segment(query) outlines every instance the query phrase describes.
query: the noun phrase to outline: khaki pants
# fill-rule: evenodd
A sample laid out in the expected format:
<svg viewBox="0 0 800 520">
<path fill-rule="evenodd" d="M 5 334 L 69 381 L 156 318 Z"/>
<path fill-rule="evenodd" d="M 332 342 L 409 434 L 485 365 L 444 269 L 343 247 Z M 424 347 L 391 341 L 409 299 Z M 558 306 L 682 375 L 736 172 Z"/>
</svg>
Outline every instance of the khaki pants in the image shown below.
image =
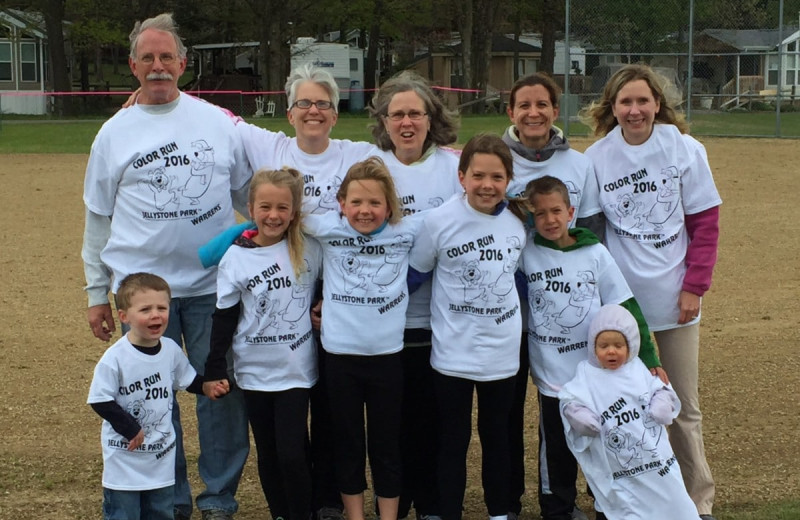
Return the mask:
<svg viewBox="0 0 800 520">
<path fill-rule="evenodd" d="M 671 383 L 681 402 L 681 410 L 679 415 L 668 429 L 670 441 L 680 466 L 686 488 L 691 498 L 696 505 L 699 514 L 711 514 L 715 492 L 715 485 L 705 455 L 702 431 L 702 416 L 699 405 L 698 380 L 699 323 L 689 326 L 654 332 L 661 362 L 669 377 Z"/>
</svg>

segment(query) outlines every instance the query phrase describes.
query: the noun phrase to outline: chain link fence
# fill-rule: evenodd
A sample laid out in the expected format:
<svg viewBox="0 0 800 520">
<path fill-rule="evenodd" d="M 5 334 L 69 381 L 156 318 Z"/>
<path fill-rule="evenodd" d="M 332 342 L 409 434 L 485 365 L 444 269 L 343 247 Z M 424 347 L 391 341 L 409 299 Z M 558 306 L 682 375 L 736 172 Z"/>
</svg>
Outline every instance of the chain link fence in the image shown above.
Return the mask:
<svg viewBox="0 0 800 520">
<path fill-rule="evenodd" d="M 626 63 L 647 62 L 673 86 L 680 99 L 680 107 L 691 121 L 693 135 L 800 137 L 800 33 L 798 20 L 800 3 L 787 0 L 761 2 L 745 1 L 731 3 L 717 0 L 663 0 L 659 2 L 640 2 L 636 0 L 616 0 L 612 2 L 597 2 L 593 0 L 565 0 L 565 18 L 564 57 L 565 103 L 561 110 L 568 133 L 579 136 L 589 131 L 575 118 L 580 108 L 599 98 L 607 79 Z"/>
</svg>

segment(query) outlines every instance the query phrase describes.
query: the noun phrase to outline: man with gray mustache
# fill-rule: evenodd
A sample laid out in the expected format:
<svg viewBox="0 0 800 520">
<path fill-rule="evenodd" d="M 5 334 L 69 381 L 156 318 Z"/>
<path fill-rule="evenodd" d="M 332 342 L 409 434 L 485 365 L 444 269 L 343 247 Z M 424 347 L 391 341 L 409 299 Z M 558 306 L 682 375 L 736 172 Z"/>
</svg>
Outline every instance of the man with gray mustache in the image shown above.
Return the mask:
<svg viewBox="0 0 800 520">
<path fill-rule="evenodd" d="M 92 146 L 86 172 L 83 200 L 86 206 L 86 222 L 82 252 L 89 300 L 88 322 L 95 337 L 107 342 L 116 330 L 109 298 L 126 275 L 144 271 L 159 275 L 170 284 L 172 295 L 167 336 L 185 347 L 192 366 L 202 375 L 209 350 L 211 321 L 216 302 L 216 268 L 203 269 L 197 254 L 198 247 L 235 223 L 234 207 L 246 216 L 246 196 L 251 174 L 234 122 L 218 108 L 179 91 L 177 82 L 187 66 L 186 50 L 171 14 L 162 14 L 136 24 L 130 36 L 131 46 L 129 65 L 142 87 L 134 106 L 118 112 L 102 126 Z M 206 487 L 195 500 L 204 520 L 229 520 L 239 507 L 234 497 L 249 449 L 248 426 L 241 391 L 232 384 L 232 392 L 219 401 L 199 395 L 196 407 L 200 447 L 199 473 Z M 174 518 L 188 519 L 192 512 L 192 497 L 187 478 L 178 403 L 173 401 L 173 422 L 177 433 Z"/>
</svg>

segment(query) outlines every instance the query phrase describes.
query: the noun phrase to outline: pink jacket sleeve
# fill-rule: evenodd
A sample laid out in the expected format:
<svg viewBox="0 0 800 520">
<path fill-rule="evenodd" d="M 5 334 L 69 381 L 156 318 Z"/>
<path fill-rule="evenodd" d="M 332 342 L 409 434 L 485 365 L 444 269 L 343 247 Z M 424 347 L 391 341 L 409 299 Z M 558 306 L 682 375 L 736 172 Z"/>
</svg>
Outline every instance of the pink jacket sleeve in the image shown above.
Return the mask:
<svg viewBox="0 0 800 520">
<path fill-rule="evenodd" d="M 695 214 L 686 214 L 685 222 L 690 241 L 685 258 L 687 270 L 683 281 L 682 290 L 701 296 L 708 290 L 711 284 L 713 269 L 717 259 L 717 253 L 719 234 L 719 205 Z"/>
</svg>

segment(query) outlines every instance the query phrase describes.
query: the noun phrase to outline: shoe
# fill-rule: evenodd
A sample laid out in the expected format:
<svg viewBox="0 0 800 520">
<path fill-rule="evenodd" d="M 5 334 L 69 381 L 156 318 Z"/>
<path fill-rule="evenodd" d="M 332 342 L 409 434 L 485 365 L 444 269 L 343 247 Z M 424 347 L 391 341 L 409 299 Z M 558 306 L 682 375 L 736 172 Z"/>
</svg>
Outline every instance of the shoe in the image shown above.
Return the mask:
<svg viewBox="0 0 800 520">
<path fill-rule="evenodd" d="M 438 515 L 430 514 L 432 515 L 421 515 L 419 516 L 419 520 L 442 520 L 442 517 Z M 509 520 L 511 520 L 510 515 L 509 513 Z"/>
<path fill-rule="evenodd" d="M 333 507 L 322 507 L 317 511 L 316 516 L 316 520 L 345 520 L 344 517 L 343 512 Z"/>
<path fill-rule="evenodd" d="M 202 510 L 202 520 L 233 520 L 233 514 L 223 510 L 217 509 L 209 509 L 207 510 Z"/>
<path fill-rule="evenodd" d="M 586 514 L 576 505 L 573 510 L 571 514 L 571 520 L 588 520 L 588 518 Z"/>
<path fill-rule="evenodd" d="M 701 514 L 699 516 L 701 520 L 717 520 L 710 514 Z"/>
<path fill-rule="evenodd" d="M 175 509 L 173 515 L 174 520 L 190 520 L 191 518 L 191 513 L 188 515 L 177 509 Z"/>
</svg>

